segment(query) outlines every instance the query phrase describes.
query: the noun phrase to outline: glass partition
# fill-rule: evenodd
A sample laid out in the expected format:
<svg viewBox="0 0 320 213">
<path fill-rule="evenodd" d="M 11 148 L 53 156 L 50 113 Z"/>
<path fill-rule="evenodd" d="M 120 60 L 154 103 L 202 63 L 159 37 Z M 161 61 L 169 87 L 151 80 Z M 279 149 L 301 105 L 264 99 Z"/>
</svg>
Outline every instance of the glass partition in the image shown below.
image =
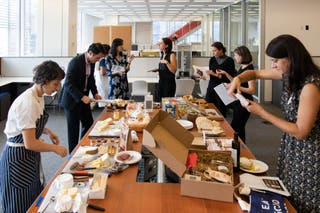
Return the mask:
<svg viewBox="0 0 320 213">
<path fill-rule="evenodd" d="M 260 38 L 259 34 L 260 30 L 259 13 L 259 2 L 256 0 L 248 0 L 246 3 L 246 31 L 246 44 L 247 46 L 250 50 L 252 54 L 255 67 L 258 67 L 259 63 L 259 50 Z"/>
<path fill-rule="evenodd" d="M 213 36 L 213 42 L 218 41 L 220 41 L 221 30 L 222 24 L 222 14 L 221 10 L 218 10 L 213 13 L 213 33 L 212 38 Z"/>
<path fill-rule="evenodd" d="M 228 47 L 231 53 L 233 53 L 233 50 L 237 47 L 244 44 L 243 42 L 242 33 L 243 26 L 242 19 L 242 13 L 241 2 L 239 2 L 230 6 L 230 47 Z"/>
<path fill-rule="evenodd" d="M 257 0 L 247 0 L 246 3 L 246 36 L 246 44 L 249 49 L 250 49 L 253 59 L 253 64 L 256 70 L 257 69 L 259 68 L 260 60 L 259 62 L 260 57 L 259 57 L 260 35 L 260 23 L 259 18 L 260 10 L 259 1 Z M 256 99 L 258 99 L 259 102 L 261 98 L 261 81 L 257 79 L 256 86 L 256 91 L 254 95 Z"/>
</svg>

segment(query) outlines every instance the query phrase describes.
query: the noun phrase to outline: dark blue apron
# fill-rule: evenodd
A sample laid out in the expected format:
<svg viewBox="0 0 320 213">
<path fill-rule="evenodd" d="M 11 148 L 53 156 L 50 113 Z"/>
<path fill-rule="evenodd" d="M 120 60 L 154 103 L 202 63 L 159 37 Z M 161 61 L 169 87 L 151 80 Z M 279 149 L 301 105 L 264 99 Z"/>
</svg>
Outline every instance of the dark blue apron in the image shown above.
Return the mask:
<svg viewBox="0 0 320 213">
<path fill-rule="evenodd" d="M 25 213 L 43 189 L 43 186 L 40 180 L 40 176 L 41 158 L 40 153 L 25 149 L 22 134 L 7 139 L 8 141 L 3 151 L 0 162 L 0 188 L 2 211 L 8 213 Z M 44 111 L 43 115 L 36 121 L 36 138 L 39 139 L 42 134 L 49 115 Z"/>
</svg>

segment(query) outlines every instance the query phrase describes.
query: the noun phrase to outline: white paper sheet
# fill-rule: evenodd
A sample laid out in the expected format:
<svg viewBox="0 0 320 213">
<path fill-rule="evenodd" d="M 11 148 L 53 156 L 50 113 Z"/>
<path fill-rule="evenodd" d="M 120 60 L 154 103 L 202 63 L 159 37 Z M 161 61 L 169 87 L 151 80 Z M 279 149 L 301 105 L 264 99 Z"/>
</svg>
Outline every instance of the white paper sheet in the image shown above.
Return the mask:
<svg viewBox="0 0 320 213">
<path fill-rule="evenodd" d="M 286 188 L 281 180 L 277 177 L 261 176 L 257 176 L 246 173 L 243 174 L 239 176 L 240 180 L 240 183 L 244 183 L 248 185 L 249 187 L 254 189 L 270 191 L 276 193 L 286 196 L 290 196 L 290 194 Z"/>
<path fill-rule="evenodd" d="M 225 105 L 227 105 L 235 101 L 236 100 L 237 100 L 236 98 L 232 97 L 228 94 L 228 90 L 225 86 L 223 82 L 222 84 L 220 84 L 214 88 L 214 89 L 218 95 Z"/>
</svg>

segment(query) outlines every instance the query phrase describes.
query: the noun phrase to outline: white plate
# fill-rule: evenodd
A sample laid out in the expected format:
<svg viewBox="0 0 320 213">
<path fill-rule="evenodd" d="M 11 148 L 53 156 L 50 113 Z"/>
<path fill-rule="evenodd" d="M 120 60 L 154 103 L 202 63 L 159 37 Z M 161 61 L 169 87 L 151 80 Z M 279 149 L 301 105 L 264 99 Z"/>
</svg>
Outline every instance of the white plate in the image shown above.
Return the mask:
<svg viewBox="0 0 320 213">
<path fill-rule="evenodd" d="M 193 123 L 187 120 L 180 120 L 182 119 L 176 121 L 180 124 L 180 125 L 186 129 L 192 129 L 193 127 Z"/>
<path fill-rule="evenodd" d="M 105 99 L 94 99 L 94 102 L 101 103 L 107 103 L 107 104 L 111 102 L 111 100 Z"/>
<path fill-rule="evenodd" d="M 267 164 L 261 161 L 253 159 L 249 159 L 253 162 L 254 165 L 259 167 L 261 169 L 257 170 L 251 170 L 245 169 L 241 167 L 239 168 L 243 171 L 250 173 L 262 173 L 268 171 L 268 167 L 269 168 Z"/>
<path fill-rule="evenodd" d="M 121 151 L 123 152 L 119 152 L 114 156 L 114 160 L 119 163 L 129 164 L 133 164 L 138 162 L 140 161 L 142 157 L 140 153 L 135 151 Z M 117 159 L 118 156 L 124 153 L 125 153 L 126 153 L 132 156 L 130 159 L 123 161 Z"/>
</svg>

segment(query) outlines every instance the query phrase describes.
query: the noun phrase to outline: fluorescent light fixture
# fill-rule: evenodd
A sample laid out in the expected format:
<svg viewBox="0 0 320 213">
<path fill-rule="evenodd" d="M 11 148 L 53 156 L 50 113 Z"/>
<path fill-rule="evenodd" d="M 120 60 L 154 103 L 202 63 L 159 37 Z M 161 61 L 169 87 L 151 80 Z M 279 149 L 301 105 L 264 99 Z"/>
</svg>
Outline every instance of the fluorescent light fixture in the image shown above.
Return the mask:
<svg viewBox="0 0 320 213">
<path fill-rule="evenodd" d="M 180 11 L 182 9 L 180 8 L 167 8 L 168 11 Z"/>
<path fill-rule="evenodd" d="M 166 7 L 168 5 L 160 4 L 155 5 L 151 4 L 153 5 L 150 5 L 148 6 L 153 8 L 156 7 Z"/>
<path fill-rule="evenodd" d="M 124 5 L 112 5 L 112 8 L 126 8 L 128 6 Z"/>
<path fill-rule="evenodd" d="M 204 7 L 206 6 L 201 4 L 197 4 L 195 5 L 194 3 L 193 5 L 189 5 L 189 7 Z"/>
<path fill-rule="evenodd" d="M 216 2 L 220 2 L 231 3 L 235 2 L 235 0 L 216 0 Z"/>
<path fill-rule="evenodd" d="M 187 5 L 180 5 L 170 4 L 170 7 L 185 7 Z"/>
<path fill-rule="evenodd" d="M 101 1 L 99 0 L 93 0 L 87 1 L 89 0 L 85 1 L 81 1 L 81 3 L 85 3 L 92 4 L 97 3 L 101 3 Z"/>
<path fill-rule="evenodd" d="M 144 7 L 145 9 L 146 5 L 144 4 L 130 4 L 131 7 Z"/>
</svg>

